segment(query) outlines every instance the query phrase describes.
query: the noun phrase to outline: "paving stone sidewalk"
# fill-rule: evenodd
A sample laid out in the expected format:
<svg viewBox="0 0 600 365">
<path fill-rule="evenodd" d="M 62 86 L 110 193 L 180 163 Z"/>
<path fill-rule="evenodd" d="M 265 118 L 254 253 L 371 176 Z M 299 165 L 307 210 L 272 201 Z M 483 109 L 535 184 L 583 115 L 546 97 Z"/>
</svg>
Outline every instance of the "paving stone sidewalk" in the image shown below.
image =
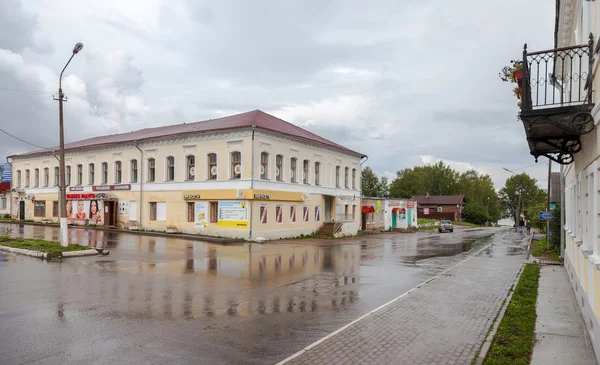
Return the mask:
<svg viewBox="0 0 600 365">
<path fill-rule="evenodd" d="M 422 286 L 409 294 L 356 323 L 285 363 L 289 365 L 311 364 L 470 364 L 485 338 L 486 334 L 523 265 L 524 254 L 527 238 L 513 233 L 498 233 L 492 246 L 438 278 Z"/>
</svg>

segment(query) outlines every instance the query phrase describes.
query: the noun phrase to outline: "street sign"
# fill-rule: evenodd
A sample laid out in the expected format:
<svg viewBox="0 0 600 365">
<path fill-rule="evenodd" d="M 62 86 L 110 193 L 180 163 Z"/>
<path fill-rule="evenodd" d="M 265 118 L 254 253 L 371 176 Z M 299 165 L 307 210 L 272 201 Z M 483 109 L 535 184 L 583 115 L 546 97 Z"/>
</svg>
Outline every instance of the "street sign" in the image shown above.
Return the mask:
<svg viewBox="0 0 600 365">
<path fill-rule="evenodd" d="M 429 208 L 424 208 L 423 211 L 424 215 L 429 215 Z"/>
<path fill-rule="evenodd" d="M 553 210 L 556 208 L 556 204 L 554 203 L 550 203 L 550 209 Z"/>
<path fill-rule="evenodd" d="M 553 213 L 551 212 L 539 212 L 539 220 L 552 220 L 553 216 Z"/>
</svg>

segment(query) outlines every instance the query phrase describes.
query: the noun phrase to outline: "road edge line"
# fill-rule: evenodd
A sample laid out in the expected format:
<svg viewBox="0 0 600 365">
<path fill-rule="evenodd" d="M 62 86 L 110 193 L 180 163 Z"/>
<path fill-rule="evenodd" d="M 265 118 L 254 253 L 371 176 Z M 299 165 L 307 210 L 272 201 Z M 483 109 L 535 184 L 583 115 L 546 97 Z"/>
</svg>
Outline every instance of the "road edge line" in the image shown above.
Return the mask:
<svg viewBox="0 0 600 365">
<path fill-rule="evenodd" d="M 461 265 L 472 258 L 478 255 L 485 250 L 492 246 L 493 243 L 490 243 L 472 255 L 462 261 L 427 280 L 421 283 L 397 297 L 372 310 L 322 338 L 304 348 L 290 356 L 275 364 L 276 365 L 282 365 L 301 355 L 311 349 L 346 329 L 356 323 L 397 301 L 423 285 L 425 285 L 440 277 L 450 271 Z"/>
</svg>

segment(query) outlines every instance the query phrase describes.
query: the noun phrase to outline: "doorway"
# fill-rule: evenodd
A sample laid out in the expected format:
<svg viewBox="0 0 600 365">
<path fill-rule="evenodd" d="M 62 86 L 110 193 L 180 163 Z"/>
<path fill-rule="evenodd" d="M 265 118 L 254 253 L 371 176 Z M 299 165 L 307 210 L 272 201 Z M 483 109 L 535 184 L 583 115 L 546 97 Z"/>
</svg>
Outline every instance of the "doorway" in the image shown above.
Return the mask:
<svg viewBox="0 0 600 365">
<path fill-rule="evenodd" d="M 410 227 L 412 226 L 412 209 L 407 209 L 407 226 Z"/>
<path fill-rule="evenodd" d="M 364 214 L 363 212 L 362 217 L 362 231 L 366 231 L 367 219 L 367 214 Z"/>
<path fill-rule="evenodd" d="M 104 224 L 107 226 L 116 226 L 117 220 L 117 201 L 104 201 Z"/>
<path fill-rule="evenodd" d="M 393 211 L 392 212 L 392 228 L 396 228 L 397 224 L 397 212 Z"/>
<path fill-rule="evenodd" d="M 325 220 L 326 222 L 330 222 L 331 220 L 331 210 L 332 198 L 328 196 L 325 196 Z"/>
<path fill-rule="evenodd" d="M 19 202 L 19 219 L 21 220 L 25 220 L 25 201 L 21 200 Z"/>
</svg>

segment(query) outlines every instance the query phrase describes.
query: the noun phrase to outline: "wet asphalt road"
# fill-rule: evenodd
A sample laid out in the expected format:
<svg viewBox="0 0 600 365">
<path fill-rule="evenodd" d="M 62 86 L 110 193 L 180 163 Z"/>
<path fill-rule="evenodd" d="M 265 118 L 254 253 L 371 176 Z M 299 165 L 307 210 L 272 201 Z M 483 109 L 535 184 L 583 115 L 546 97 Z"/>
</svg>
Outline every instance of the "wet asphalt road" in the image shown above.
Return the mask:
<svg viewBox="0 0 600 365">
<path fill-rule="evenodd" d="M 494 240 L 501 228 L 458 229 L 453 233 L 421 232 L 414 234 L 384 234 L 332 241 L 322 240 L 287 241 L 274 244 L 255 244 L 221 245 L 198 241 L 71 228 L 71 239 L 79 243 L 101 246 L 110 251 L 110 255 L 66 259 L 61 262 L 48 262 L 25 256 L 0 253 L 0 364 L 34 363 L 53 364 L 171 363 L 220 364 L 273 364 L 459 262 Z M 15 236 L 57 240 L 58 228 L 11 224 Z M 502 254 L 513 254 L 510 247 L 501 247 Z M 7 224 L 0 224 L 2 232 Z"/>
</svg>

